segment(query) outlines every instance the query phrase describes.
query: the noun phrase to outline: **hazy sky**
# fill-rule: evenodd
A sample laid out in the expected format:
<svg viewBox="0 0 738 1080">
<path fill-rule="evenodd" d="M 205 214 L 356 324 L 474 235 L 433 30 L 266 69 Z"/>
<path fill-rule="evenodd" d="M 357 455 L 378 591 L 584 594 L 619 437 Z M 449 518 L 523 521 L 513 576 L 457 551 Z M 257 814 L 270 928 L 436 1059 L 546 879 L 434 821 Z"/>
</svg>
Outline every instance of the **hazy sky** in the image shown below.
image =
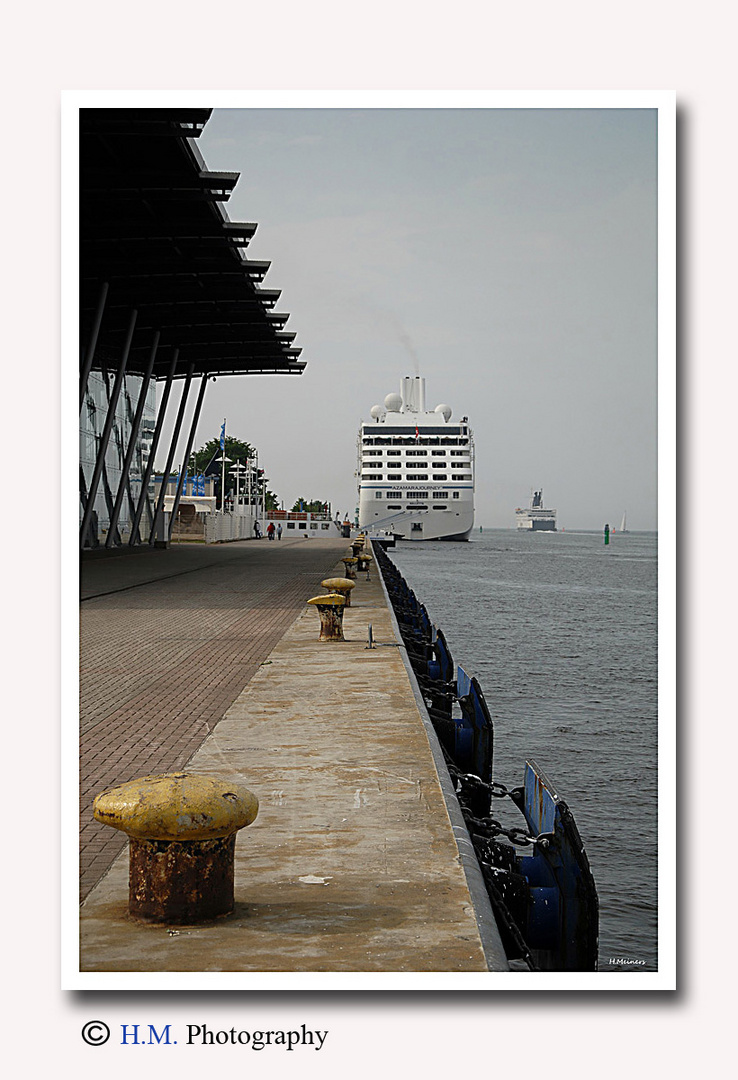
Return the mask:
<svg viewBox="0 0 738 1080">
<path fill-rule="evenodd" d="M 198 447 L 217 435 L 225 417 L 228 433 L 256 444 L 273 489 L 288 507 L 299 496 L 327 500 L 342 514 L 357 507 L 355 472 L 357 425 L 407 375 L 425 375 L 428 408 L 447 401 L 456 418 L 468 414 L 475 436 L 477 468 L 476 525 L 513 527 L 515 507 L 527 504 L 532 486 L 543 486 L 546 504 L 557 508 L 560 528 L 601 528 L 606 521 L 618 525 L 625 509 L 631 530 L 656 528 L 657 337 L 656 332 L 656 111 L 644 109 L 228 109 L 215 111 L 198 143 L 208 167 L 242 173 L 227 207 L 230 218 L 260 224 L 247 254 L 273 263 L 263 286 L 283 291 L 276 310 L 287 312 L 308 369 L 300 376 L 221 377 L 207 391 L 195 442 Z"/>
</svg>

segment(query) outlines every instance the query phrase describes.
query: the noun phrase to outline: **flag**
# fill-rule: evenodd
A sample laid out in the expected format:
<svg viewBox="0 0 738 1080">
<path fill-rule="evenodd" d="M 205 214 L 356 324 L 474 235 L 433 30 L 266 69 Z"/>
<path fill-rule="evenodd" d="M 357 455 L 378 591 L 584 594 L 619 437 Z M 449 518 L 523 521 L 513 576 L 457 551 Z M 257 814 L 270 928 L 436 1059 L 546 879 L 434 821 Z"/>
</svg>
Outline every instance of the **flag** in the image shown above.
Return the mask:
<svg viewBox="0 0 738 1080">
<path fill-rule="evenodd" d="M 221 430 L 220 439 L 220 448 L 224 453 L 225 435 L 226 425 L 226 421 L 224 420 Z"/>
</svg>

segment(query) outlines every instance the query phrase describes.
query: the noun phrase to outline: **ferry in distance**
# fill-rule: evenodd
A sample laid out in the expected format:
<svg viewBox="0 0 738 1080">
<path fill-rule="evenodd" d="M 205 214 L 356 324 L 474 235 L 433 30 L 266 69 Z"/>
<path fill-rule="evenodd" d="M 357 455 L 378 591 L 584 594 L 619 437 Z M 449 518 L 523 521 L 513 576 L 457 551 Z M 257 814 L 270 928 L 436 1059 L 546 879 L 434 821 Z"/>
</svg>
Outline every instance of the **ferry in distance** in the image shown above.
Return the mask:
<svg viewBox="0 0 738 1080">
<path fill-rule="evenodd" d="M 556 509 L 544 509 L 543 494 L 543 489 L 532 492 L 529 508 L 516 508 L 516 525 L 518 529 L 533 531 L 556 531 Z"/>
<path fill-rule="evenodd" d="M 400 540 L 467 540 L 474 524 L 474 452 L 473 435 L 466 416 L 451 424 L 451 406 L 440 404 L 430 411 L 425 406 L 425 378 L 403 377 L 399 394 L 391 393 L 386 396 L 383 405 L 374 405 L 370 411 L 371 421 L 361 422 L 358 439 L 359 528 L 374 532 L 390 532 Z"/>
</svg>

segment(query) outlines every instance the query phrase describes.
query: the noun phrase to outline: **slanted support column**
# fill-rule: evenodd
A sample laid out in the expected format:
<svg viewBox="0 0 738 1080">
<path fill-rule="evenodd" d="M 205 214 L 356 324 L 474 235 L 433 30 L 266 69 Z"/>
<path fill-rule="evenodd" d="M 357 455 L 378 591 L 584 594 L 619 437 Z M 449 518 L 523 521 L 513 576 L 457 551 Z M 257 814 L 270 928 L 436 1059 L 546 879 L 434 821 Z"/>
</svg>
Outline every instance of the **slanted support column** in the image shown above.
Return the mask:
<svg viewBox="0 0 738 1080">
<path fill-rule="evenodd" d="M 180 470 L 180 474 L 176 493 L 173 505 L 168 534 L 168 540 L 171 540 L 173 528 L 182 492 L 187 465 L 191 453 L 192 447 L 206 388 L 208 376 L 204 374 L 201 381 L 199 393 L 193 417 L 183 461 L 185 471 Z"/>
<path fill-rule="evenodd" d="M 188 367 L 181 399 L 170 446 L 154 517 L 151 535 L 149 539 L 149 545 L 153 547 L 157 539 L 159 523 L 162 518 L 166 489 L 183 420 L 192 379 L 194 368 L 194 362 L 191 362 Z"/>
<path fill-rule="evenodd" d="M 83 367 L 80 373 L 79 400 L 79 407 L 81 412 L 85 397 L 89 376 L 94 359 L 99 332 L 108 293 L 109 286 L 106 281 L 101 286 L 91 334 L 85 355 Z"/>
<path fill-rule="evenodd" d="M 111 397 L 109 403 L 92 478 L 89 487 L 86 504 L 80 529 L 80 546 L 84 547 L 91 519 L 98 487 L 104 464 L 105 457 L 115 417 L 115 413 L 125 375 L 129 353 L 137 317 L 137 310 L 132 310 L 120 363 L 117 372 Z"/>
<path fill-rule="evenodd" d="M 129 546 L 135 546 L 138 541 L 141 516 L 146 503 L 149 483 L 154 466 L 155 456 L 160 438 L 171 390 L 174 375 L 178 361 L 179 349 L 174 349 L 172 359 L 160 405 L 151 446 L 149 459 L 142 482 L 142 487 L 133 522 L 131 534 L 129 540 Z"/>
<path fill-rule="evenodd" d="M 154 337 L 147 369 L 142 384 L 133 423 L 128 446 L 123 465 L 121 478 L 118 489 L 108 534 L 105 544 L 106 548 L 113 546 L 118 524 L 121 508 L 126 491 L 129 487 L 129 473 L 139 431 L 160 337 L 160 332 L 156 331 Z"/>
</svg>

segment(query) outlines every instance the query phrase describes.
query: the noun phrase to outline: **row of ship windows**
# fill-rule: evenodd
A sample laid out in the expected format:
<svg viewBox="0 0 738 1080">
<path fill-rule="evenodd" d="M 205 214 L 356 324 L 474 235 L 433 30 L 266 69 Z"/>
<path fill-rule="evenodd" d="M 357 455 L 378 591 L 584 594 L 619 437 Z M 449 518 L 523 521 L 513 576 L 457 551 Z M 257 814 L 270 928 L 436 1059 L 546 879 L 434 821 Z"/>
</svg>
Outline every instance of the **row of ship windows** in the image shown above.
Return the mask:
<svg viewBox="0 0 738 1080">
<path fill-rule="evenodd" d="M 438 462 L 433 462 L 429 464 L 428 462 L 405 462 L 405 469 L 423 469 L 434 468 L 438 470 L 445 470 L 447 467 L 446 463 Z M 365 462 L 363 465 L 363 471 L 381 468 L 382 462 Z M 462 468 L 471 467 L 471 463 L 467 461 L 465 462 L 455 462 L 451 463 L 451 467 Z M 400 463 L 387 462 L 386 467 L 390 470 L 403 468 Z"/>
<path fill-rule="evenodd" d="M 409 500 L 426 499 L 429 497 L 436 500 L 448 499 L 449 495 L 448 491 L 435 491 L 431 493 L 427 492 L 407 492 L 405 497 Z M 385 498 L 389 500 L 401 500 L 404 494 L 399 491 L 387 491 L 385 496 L 380 490 L 375 493 L 375 498 L 380 499 Z M 460 493 L 456 491 L 452 493 L 452 498 L 456 499 L 460 499 Z"/>
<path fill-rule="evenodd" d="M 448 451 L 442 450 L 431 450 L 431 456 L 446 456 L 447 452 L 452 456 L 462 457 L 464 456 L 469 457 L 470 452 L 467 448 L 466 450 L 452 450 Z M 405 451 L 406 456 L 417 456 L 428 457 L 428 450 L 409 449 Z M 363 457 L 376 456 L 380 456 L 385 452 L 381 450 L 363 450 Z M 397 450 L 386 450 L 387 456 L 400 456 L 403 451 Z"/>
<path fill-rule="evenodd" d="M 432 468 L 445 470 L 448 467 L 446 462 L 433 462 L 429 464 L 426 460 L 421 462 L 405 462 L 405 469 L 425 469 Z M 383 467 L 381 462 L 363 462 L 363 469 L 374 469 Z M 468 459 L 466 461 L 452 462 L 451 467 L 461 468 L 470 467 L 471 463 Z M 385 466 L 389 469 L 399 469 L 403 467 L 400 462 L 387 462 Z"/>
<path fill-rule="evenodd" d="M 415 446 L 419 445 L 444 446 L 469 446 L 469 438 L 437 437 L 423 437 L 406 436 L 402 437 L 362 437 L 362 445 L 367 446 L 384 446 L 388 445 L 399 446 Z"/>
<path fill-rule="evenodd" d="M 385 477 L 380 473 L 362 472 L 361 480 L 376 481 L 382 481 Z M 472 479 L 472 473 L 451 474 L 450 481 L 463 481 Z M 415 481 L 427 481 L 430 476 L 426 473 L 421 474 L 416 474 L 409 478 Z M 395 481 L 399 481 L 403 479 L 402 474 L 388 474 L 386 478 L 390 482 Z M 450 478 L 445 474 L 432 474 L 432 480 L 437 481 L 445 481 Z"/>
</svg>

